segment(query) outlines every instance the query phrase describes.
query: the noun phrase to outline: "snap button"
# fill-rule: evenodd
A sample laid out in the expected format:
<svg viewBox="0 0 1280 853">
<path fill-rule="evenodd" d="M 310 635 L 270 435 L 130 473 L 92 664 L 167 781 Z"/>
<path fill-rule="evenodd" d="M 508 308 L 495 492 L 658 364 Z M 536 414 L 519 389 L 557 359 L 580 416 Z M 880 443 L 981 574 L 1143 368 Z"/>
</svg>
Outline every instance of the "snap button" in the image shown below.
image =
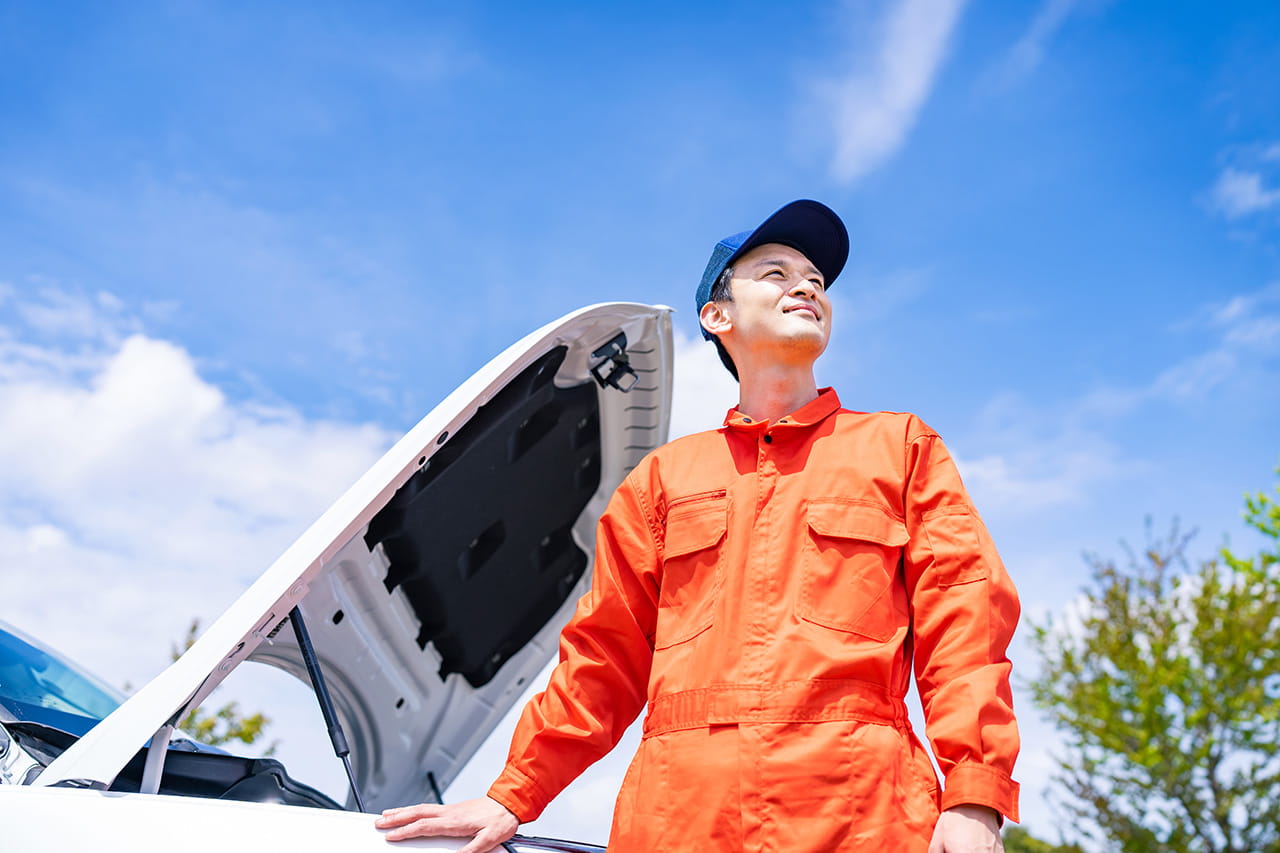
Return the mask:
<svg viewBox="0 0 1280 853">
<path fill-rule="evenodd" d="M 773 439 L 772 435 L 770 435 L 766 434 L 763 438 L 764 442 L 767 443 L 772 443 Z"/>
<path fill-rule="evenodd" d="M 744 417 L 743 420 L 744 423 L 752 423 L 752 420 L 748 417 Z"/>
</svg>

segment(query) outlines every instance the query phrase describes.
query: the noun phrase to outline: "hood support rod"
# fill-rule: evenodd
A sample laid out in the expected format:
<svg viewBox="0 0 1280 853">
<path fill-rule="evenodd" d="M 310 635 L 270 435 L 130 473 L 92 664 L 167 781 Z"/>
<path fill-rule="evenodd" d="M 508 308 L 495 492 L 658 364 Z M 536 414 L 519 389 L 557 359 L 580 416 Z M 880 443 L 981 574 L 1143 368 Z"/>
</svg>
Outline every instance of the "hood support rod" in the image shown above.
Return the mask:
<svg viewBox="0 0 1280 853">
<path fill-rule="evenodd" d="M 289 618 L 292 626 L 327 727 L 329 736 L 336 755 L 341 759 L 348 777 L 352 795 L 359 811 L 365 811 L 349 757 L 350 750 L 341 724 L 338 718 L 299 607 L 295 606 L 290 612 Z"/>
</svg>

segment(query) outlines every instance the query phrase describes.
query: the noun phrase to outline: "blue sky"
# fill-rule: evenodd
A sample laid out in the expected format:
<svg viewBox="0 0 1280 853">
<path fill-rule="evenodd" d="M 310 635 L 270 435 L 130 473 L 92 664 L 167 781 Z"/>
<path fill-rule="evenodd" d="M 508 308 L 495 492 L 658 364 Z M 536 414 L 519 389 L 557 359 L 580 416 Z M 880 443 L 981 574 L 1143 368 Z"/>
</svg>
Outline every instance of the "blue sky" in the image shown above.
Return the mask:
<svg viewBox="0 0 1280 853">
<path fill-rule="evenodd" d="M 859 2 L 582 4 L 408 3 L 0 3 L 0 546 L 10 552 L 1 617 L 43 636 L 115 681 L 147 679 L 192 614 L 211 618 L 376 456 L 475 369 L 525 332 L 586 303 L 613 300 L 665 303 L 678 308 L 677 432 L 715 425 L 735 393 L 696 336 L 691 295 L 712 244 L 796 197 L 818 197 L 843 215 L 852 234 L 852 260 L 834 290 L 836 334 L 818 373 L 854 409 L 914 410 L 945 436 L 1034 616 L 1058 611 L 1088 578 L 1081 551 L 1118 554 L 1118 540 L 1142 541 L 1144 518 L 1201 529 L 1196 552 L 1208 557 L 1224 538 L 1253 547 L 1238 521 L 1242 492 L 1270 488 L 1280 450 L 1280 5 L 1086 1 L 863 0 Z M 1031 736 L 1021 772 L 1029 827 L 1051 835 L 1042 795 L 1052 737 L 1019 694 Z M 127 623 L 146 627 L 157 648 L 102 633 Z M 569 812 L 545 831 L 598 837 Z"/>
</svg>

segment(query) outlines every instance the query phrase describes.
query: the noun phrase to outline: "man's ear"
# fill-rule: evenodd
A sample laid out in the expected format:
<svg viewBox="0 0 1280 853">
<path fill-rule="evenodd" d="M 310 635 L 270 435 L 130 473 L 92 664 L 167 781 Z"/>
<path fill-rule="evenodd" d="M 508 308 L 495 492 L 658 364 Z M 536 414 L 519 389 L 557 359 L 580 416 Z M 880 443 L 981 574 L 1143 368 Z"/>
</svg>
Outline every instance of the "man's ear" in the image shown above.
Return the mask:
<svg viewBox="0 0 1280 853">
<path fill-rule="evenodd" d="M 732 329 L 732 321 L 722 303 L 711 301 L 704 304 L 700 312 L 699 319 L 702 327 L 714 335 L 722 334 Z"/>
</svg>

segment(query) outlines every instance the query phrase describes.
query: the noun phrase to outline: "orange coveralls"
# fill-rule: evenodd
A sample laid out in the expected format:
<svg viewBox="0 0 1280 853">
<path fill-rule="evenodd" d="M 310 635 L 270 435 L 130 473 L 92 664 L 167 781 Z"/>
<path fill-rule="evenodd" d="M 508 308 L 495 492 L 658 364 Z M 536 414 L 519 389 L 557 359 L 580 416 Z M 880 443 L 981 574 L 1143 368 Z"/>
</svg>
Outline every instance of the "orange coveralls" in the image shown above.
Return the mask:
<svg viewBox="0 0 1280 853">
<path fill-rule="evenodd" d="M 987 805 L 1016 821 L 1018 785 L 1010 777 L 1019 746 L 1005 652 L 1020 613 L 1016 592 L 939 436 L 913 415 L 845 411 L 830 388 L 814 401 L 776 422 L 756 422 L 731 410 L 723 428 L 679 439 L 648 455 L 618 488 L 599 524 L 593 585 L 562 634 L 560 660 L 547 689 L 527 705 L 513 738 L 508 764 L 488 793 L 523 821 L 532 820 L 579 773 L 613 747 L 647 701 L 643 740 L 619 792 L 610 843 L 610 853 L 726 850 L 813 851 L 926 850 L 940 808 L 967 803 Z M 932 747 L 947 784 L 940 794 L 932 765 L 909 725 L 904 701 L 913 662 Z"/>
</svg>

